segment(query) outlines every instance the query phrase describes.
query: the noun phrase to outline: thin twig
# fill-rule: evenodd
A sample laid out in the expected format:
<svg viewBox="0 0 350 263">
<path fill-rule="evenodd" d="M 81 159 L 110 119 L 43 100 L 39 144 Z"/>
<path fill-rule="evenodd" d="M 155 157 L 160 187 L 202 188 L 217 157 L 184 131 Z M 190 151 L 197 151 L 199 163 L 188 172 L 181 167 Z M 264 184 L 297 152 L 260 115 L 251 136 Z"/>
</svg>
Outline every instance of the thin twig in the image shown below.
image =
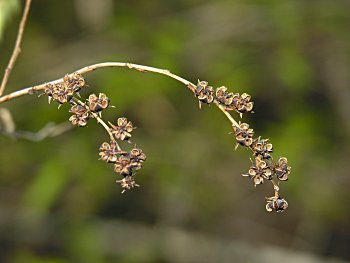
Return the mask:
<svg viewBox="0 0 350 263">
<path fill-rule="evenodd" d="M 156 68 L 147 66 L 134 64 L 130 63 L 120 62 L 105 62 L 103 63 L 99 63 L 82 68 L 75 71 L 75 73 L 82 74 L 93 71 L 100 68 L 109 67 L 124 67 L 136 70 L 140 72 L 151 72 L 165 75 L 170 77 L 182 83 L 193 92 L 196 86 L 196 85 L 185 79 L 170 72 L 169 70 Z M 50 82 L 37 85 L 16 91 L 4 96 L 0 97 L 0 104 L 18 97 L 25 95 L 33 94 L 41 90 L 45 89 L 46 84 L 53 84 L 53 85 L 58 83 L 63 82 L 63 78 L 60 78 Z"/>
<path fill-rule="evenodd" d="M 106 62 L 102 63 L 98 63 L 74 71 L 79 74 L 82 74 L 93 71 L 100 68 L 109 67 L 125 67 L 136 70 L 140 72 L 151 72 L 165 75 L 170 77 L 182 83 L 189 89 L 194 92 L 196 85 L 185 79 L 181 77 L 170 72 L 169 70 L 152 67 L 130 63 L 122 62 Z M 0 104 L 18 97 L 25 95 L 33 94 L 41 90 L 45 89 L 46 84 L 55 84 L 63 82 L 63 78 L 59 78 L 59 79 L 27 88 L 19 90 L 4 96 L 0 98 Z M 221 106 L 218 103 L 217 105 L 219 108 L 227 117 L 234 126 L 238 126 L 238 124 L 228 112 Z"/>
<path fill-rule="evenodd" d="M 98 123 L 102 125 L 109 135 L 111 140 L 116 142 L 116 146 L 119 152 L 121 149 L 119 145 L 114 138 L 113 133 L 112 133 L 110 128 L 100 117 L 97 113 L 90 111 L 89 107 L 85 103 L 81 101 L 77 98 L 74 97 L 73 100 L 80 105 L 87 109 L 90 113 L 97 121 Z"/>
<path fill-rule="evenodd" d="M 31 141 L 38 142 L 43 140 L 46 138 L 50 138 L 58 136 L 68 131 L 74 127 L 68 122 L 66 121 L 58 124 L 52 123 L 48 123 L 41 129 L 37 132 L 26 131 L 22 131 L 14 130 L 10 132 L 4 131 L 0 131 L 1 134 L 16 139 L 25 139 Z"/>
<path fill-rule="evenodd" d="M 21 20 L 15 44 L 11 57 L 7 66 L 1 83 L 0 90 L 0 96 L 2 95 L 5 89 L 8 80 L 10 75 L 18 56 L 21 51 L 21 47 L 20 46 L 22 39 L 25 26 L 31 3 L 31 0 L 26 0 L 25 5 L 25 6 Z"/>
<path fill-rule="evenodd" d="M 5 134 L 10 134 L 14 132 L 16 130 L 16 126 L 11 113 L 10 112 L 7 108 L 0 108 L 0 132 L 7 133 Z"/>
</svg>

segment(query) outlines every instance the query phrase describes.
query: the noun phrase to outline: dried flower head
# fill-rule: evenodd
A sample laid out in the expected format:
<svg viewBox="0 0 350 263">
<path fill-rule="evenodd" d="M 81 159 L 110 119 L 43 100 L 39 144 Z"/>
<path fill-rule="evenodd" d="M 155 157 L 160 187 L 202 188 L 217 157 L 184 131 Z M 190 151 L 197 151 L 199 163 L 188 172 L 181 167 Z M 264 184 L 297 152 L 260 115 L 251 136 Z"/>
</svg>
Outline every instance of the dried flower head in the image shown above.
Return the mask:
<svg viewBox="0 0 350 263">
<path fill-rule="evenodd" d="M 230 110 L 230 105 L 232 104 L 233 100 L 233 93 L 229 92 L 227 92 L 227 88 L 224 86 L 220 86 L 222 87 L 217 88 L 215 94 L 215 98 L 218 103 L 224 106 L 228 110 Z"/>
<path fill-rule="evenodd" d="M 288 180 L 288 175 L 290 174 L 291 168 L 288 164 L 287 158 L 283 157 L 279 158 L 278 162 L 275 167 L 274 170 L 275 173 L 277 178 L 282 181 L 284 181 Z"/>
<path fill-rule="evenodd" d="M 116 139 L 125 140 L 129 140 L 131 137 L 131 132 L 132 132 L 134 128 L 131 122 L 126 119 L 128 118 L 122 117 L 117 119 L 117 125 L 113 125 L 113 124 L 109 122 L 110 126 L 111 126 L 111 130 Z"/>
<path fill-rule="evenodd" d="M 63 79 L 66 86 L 72 89 L 76 92 L 78 92 L 81 88 L 85 86 L 85 80 L 81 75 L 77 73 L 72 73 L 74 74 L 66 74 Z"/>
<path fill-rule="evenodd" d="M 132 161 L 129 155 L 127 155 L 121 154 L 117 160 L 116 160 L 114 168 L 114 171 L 120 174 L 125 177 L 126 176 L 131 176 L 132 174 L 132 170 L 133 166 L 132 165 Z"/>
<path fill-rule="evenodd" d="M 243 176 L 249 176 L 253 181 L 255 186 L 262 183 L 264 179 L 271 180 L 272 178 L 272 171 L 266 162 L 262 160 L 261 159 L 260 157 L 256 157 L 255 159 L 255 163 L 254 161 L 248 172 L 248 174 L 243 174 Z"/>
<path fill-rule="evenodd" d="M 102 144 L 99 149 L 100 160 L 102 160 L 111 163 L 115 163 L 118 159 L 118 154 L 122 153 L 122 152 L 118 150 L 117 142 L 115 141 L 111 141 L 109 145 L 107 142 L 102 143 Z"/>
<path fill-rule="evenodd" d="M 45 85 L 44 94 L 46 94 L 48 97 L 48 103 L 51 103 L 51 101 L 53 98 L 53 94 L 55 91 L 55 85 L 51 84 L 52 83 L 48 83 Z"/>
<path fill-rule="evenodd" d="M 253 129 L 250 129 L 248 124 L 246 123 L 243 123 L 239 124 L 239 127 L 235 126 L 233 126 L 234 134 L 235 134 L 237 143 L 243 146 L 249 147 L 252 144 L 253 140 L 252 136 L 253 138 L 254 133 Z"/>
<path fill-rule="evenodd" d="M 83 127 L 87 125 L 87 122 L 90 116 L 90 114 L 88 110 L 84 107 L 80 105 L 75 105 L 77 104 L 73 105 L 69 111 L 70 112 L 74 114 L 69 118 L 69 120 L 73 125 Z"/>
<path fill-rule="evenodd" d="M 130 155 L 131 163 L 132 167 L 136 169 L 134 170 L 138 170 L 142 168 L 142 163 L 146 160 L 146 156 L 142 151 L 142 150 L 138 148 L 134 148 L 130 151 Z"/>
<path fill-rule="evenodd" d="M 73 89 L 69 88 L 64 84 L 63 83 L 59 83 L 55 85 L 55 87 L 53 95 L 53 99 L 58 101 L 61 104 L 68 102 L 73 98 L 74 93 Z"/>
<path fill-rule="evenodd" d="M 133 172 L 141 169 L 142 167 L 142 163 L 146 160 L 146 156 L 142 151 L 142 150 L 138 148 L 134 148 L 129 152 L 131 153 L 123 152 L 116 152 L 121 155 L 120 156 L 115 162 L 116 163 L 114 169 L 116 172 L 124 176 L 127 176 L 133 174 Z"/>
<path fill-rule="evenodd" d="M 274 197 L 267 198 L 266 209 L 267 212 L 271 212 L 274 211 L 278 212 L 282 212 L 288 208 L 288 204 L 286 200 L 278 196 L 274 196 Z"/>
<path fill-rule="evenodd" d="M 48 83 L 45 85 L 44 94 L 48 95 L 48 100 L 50 104 L 51 100 L 55 100 L 59 102 L 61 104 L 71 101 L 71 100 L 73 97 L 74 92 L 73 89 L 69 88 L 63 83 L 59 83 L 55 84 Z"/>
<path fill-rule="evenodd" d="M 271 156 L 272 151 L 273 153 L 273 145 L 267 141 L 269 141 L 269 139 L 261 139 L 261 137 L 258 138 L 253 140 L 252 144 L 250 146 L 255 156 L 261 156 L 263 160 L 264 159 L 269 159 Z"/>
<path fill-rule="evenodd" d="M 208 87 L 208 82 L 204 81 L 199 81 L 198 79 L 198 83 L 195 90 L 195 94 L 198 98 L 200 102 L 209 104 L 213 102 L 214 98 L 214 92 L 213 87 L 209 86 Z"/>
<path fill-rule="evenodd" d="M 139 187 L 138 183 L 137 185 L 136 183 L 133 176 L 127 176 L 120 180 L 117 180 L 116 182 L 121 184 L 121 186 L 123 189 L 122 193 L 123 193 L 127 190 L 131 190 L 130 189 L 135 187 Z"/>
<path fill-rule="evenodd" d="M 95 94 L 91 94 L 88 99 L 88 103 L 89 109 L 93 112 L 99 112 L 105 109 L 109 106 L 109 98 L 104 93 L 100 93 L 98 98 Z"/>
<path fill-rule="evenodd" d="M 232 103 L 230 108 L 240 113 L 244 113 L 251 112 L 253 108 L 253 102 L 250 101 L 251 97 L 249 94 L 245 93 L 244 92 L 241 96 L 239 93 L 235 93 L 233 97 L 233 103 Z"/>
</svg>

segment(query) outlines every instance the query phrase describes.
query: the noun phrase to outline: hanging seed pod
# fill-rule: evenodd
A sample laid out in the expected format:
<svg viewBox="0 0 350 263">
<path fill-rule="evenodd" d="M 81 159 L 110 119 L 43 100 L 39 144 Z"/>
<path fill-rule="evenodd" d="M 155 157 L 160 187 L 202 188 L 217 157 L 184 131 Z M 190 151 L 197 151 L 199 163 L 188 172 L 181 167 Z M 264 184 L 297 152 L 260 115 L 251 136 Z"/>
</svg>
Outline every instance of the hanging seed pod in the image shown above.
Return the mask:
<svg viewBox="0 0 350 263">
<path fill-rule="evenodd" d="M 284 181 L 288 180 L 288 175 L 290 174 L 291 168 L 288 164 L 287 158 L 283 157 L 279 158 L 278 162 L 274 169 L 276 176 L 279 180 Z"/>
<path fill-rule="evenodd" d="M 100 93 L 98 98 L 95 94 L 91 94 L 88 99 L 88 103 L 89 109 L 93 112 L 100 112 L 105 109 L 109 106 L 109 98 L 104 93 Z"/>
<path fill-rule="evenodd" d="M 126 119 L 128 118 L 122 117 L 117 119 L 117 125 L 113 125 L 113 124 L 109 122 L 109 123 L 111 127 L 112 134 L 114 135 L 117 140 L 129 140 L 131 137 L 131 132 L 132 132 L 134 128 L 131 122 Z"/>
<path fill-rule="evenodd" d="M 88 110 L 84 107 L 80 105 L 73 105 L 69 111 L 70 112 L 74 114 L 69 118 L 69 120 L 73 125 L 83 127 L 87 125 L 87 122 L 90 117 L 90 114 Z"/>
<path fill-rule="evenodd" d="M 274 196 L 274 197 L 267 198 L 266 209 L 267 212 L 270 212 L 274 211 L 278 212 L 282 212 L 288 208 L 288 204 L 286 200 L 278 196 L 279 197 Z"/>
<path fill-rule="evenodd" d="M 235 126 L 233 126 L 234 134 L 235 134 L 237 143 L 243 146 L 249 147 L 252 144 L 253 140 L 252 136 L 253 138 L 254 133 L 253 129 L 250 129 L 248 124 L 244 123 L 240 123 L 242 124 L 239 124 L 239 127 Z"/>
<path fill-rule="evenodd" d="M 243 174 L 243 176 L 249 176 L 253 181 L 255 186 L 260 184 L 263 183 L 264 179 L 271 180 L 272 178 L 272 171 L 271 169 L 266 162 L 260 159 L 260 157 L 257 157 L 250 168 L 248 172 L 248 174 Z"/>
</svg>

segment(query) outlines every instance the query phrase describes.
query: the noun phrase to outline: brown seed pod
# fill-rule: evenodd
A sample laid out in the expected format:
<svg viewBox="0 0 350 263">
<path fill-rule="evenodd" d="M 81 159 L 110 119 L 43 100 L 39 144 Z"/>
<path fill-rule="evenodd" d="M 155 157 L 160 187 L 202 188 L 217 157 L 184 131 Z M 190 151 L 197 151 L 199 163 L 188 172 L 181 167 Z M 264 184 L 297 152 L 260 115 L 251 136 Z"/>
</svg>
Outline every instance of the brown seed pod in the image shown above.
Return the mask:
<svg viewBox="0 0 350 263">
<path fill-rule="evenodd" d="M 233 93 L 229 92 L 227 92 L 227 88 L 224 86 L 220 86 L 222 87 L 217 88 L 215 94 L 215 98 L 218 103 L 224 106 L 228 111 L 230 108 L 230 106 L 233 102 Z"/>
<path fill-rule="evenodd" d="M 109 106 L 109 98 L 104 93 L 100 93 L 98 98 L 95 94 L 91 94 L 88 99 L 88 103 L 89 109 L 93 112 L 99 112 L 105 109 Z"/>
<path fill-rule="evenodd" d="M 268 166 L 267 162 L 263 161 L 260 157 L 256 157 L 255 159 L 255 163 L 254 161 L 248 172 L 248 174 L 243 174 L 243 176 L 249 176 L 253 181 L 255 186 L 262 183 L 264 179 L 271 180 L 272 178 L 272 171 L 270 167 Z"/>
<path fill-rule="evenodd" d="M 282 212 L 288 208 L 288 204 L 286 200 L 278 196 L 274 196 L 274 197 L 267 198 L 266 209 L 267 212 L 271 212 L 274 211 L 278 212 Z"/>
<path fill-rule="evenodd" d="M 90 114 L 88 110 L 84 107 L 80 105 L 73 105 L 69 111 L 70 112 L 74 114 L 69 118 L 69 120 L 73 125 L 83 127 L 87 125 L 87 122 L 90 116 Z"/>
<path fill-rule="evenodd" d="M 111 131 L 117 140 L 119 139 L 122 140 L 129 140 L 131 137 L 131 132 L 132 132 L 134 128 L 131 122 L 126 119 L 128 118 L 122 117 L 117 119 L 117 125 L 113 125 L 113 124 L 109 122 L 109 123 L 111 127 Z"/>
<path fill-rule="evenodd" d="M 133 167 L 131 163 L 133 163 L 132 162 L 131 158 L 127 155 L 122 155 L 115 161 L 114 171 L 120 174 L 125 177 L 125 176 L 129 176 L 132 175 L 132 169 Z"/>
<path fill-rule="evenodd" d="M 242 114 L 244 113 L 251 112 L 253 108 L 253 102 L 250 101 L 251 97 L 249 94 L 245 93 L 244 92 L 241 96 L 239 93 L 237 93 L 233 95 L 233 99 L 232 104 L 228 106 L 228 110 L 235 110 L 240 113 Z"/>
<path fill-rule="evenodd" d="M 138 170 L 142 168 L 142 163 L 146 160 L 146 156 L 142 151 L 142 150 L 137 148 L 133 148 L 130 152 L 130 156 L 131 162 L 132 167 L 136 169 L 134 170 Z"/>
<path fill-rule="evenodd" d="M 241 123 L 240 122 L 239 127 L 235 126 L 233 126 L 234 134 L 235 134 L 237 143 L 243 146 L 249 147 L 252 144 L 253 140 L 252 136 L 253 138 L 254 133 L 253 129 L 250 129 L 248 124 L 246 123 Z"/>
<path fill-rule="evenodd" d="M 102 160 L 111 163 L 115 163 L 118 159 L 118 154 L 123 153 L 118 150 L 118 149 L 116 141 L 111 141 L 109 145 L 107 142 L 102 143 L 102 144 L 99 149 L 100 153 L 99 151 L 100 160 Z"/>
<path fill-rule="evenodd" d="M 290 173 L 292 167 L 288 166 L 288 162 L 287 158 L 283 157 L 280 158 L 279 158 L 278 162 L 274 168 L 274 173 L 275 171 L 276 176 L 279 180 L 284 181 L 288 180 L 288 177 Z"/>
<path fill-rule="evenodd" d="M 85 86 L 85 80 L 81 75 L 77 73 L 72 73 L 74 74 L 66 74 L 63 79 L 66 86 L 72 89 L 76 92 L 77 92 L 82 88 Z"/>
<path fill-rule="evenodd" d="M 195 94 L 201 103 L 204 103 L 209 104 L 213 102 L 214 98 L 214 92 L 213 87 L 209 86 L 208 87 L 208 82 L 198 80 L 198 83 L 195 90 Z"/>
<path fill-rule="evenodd" d="M 122 188 L 123 188 L 122 194 L 123 193 L 127 190 L 131 190 L 130 189 L 135 187 L 139 187 L 138 183 L 137 185 L 134 179 L 134 176 L 130 175 L 132 176 L 127 176 L 120 180 L 117 180 L 116 183 L 120 183 Z"/>
<path fill-rule="evenodd" d="M 71 101 L 71 100 L 73 97 L 74 93 L 73 89 L 69 88 L 63 83 L 57 83 L 59 84 L 55 84 L 54 89 L 52 96 L 53 100 L 55 100 L 59 102 L 61 104 Z"/>
<path fill-rule="evenodd" d="M 53 84 L 49 83 L 48 82 L 45 86 L 44 93 L 45 94 L 48 96 L 48 102 L 50 105 L 52 98 L 53 100 L 53 94 L 55 91 L 55 86 Z M 39 95 L 40 96 L 43 94 Z"/>
<path fill-rule="evenodd" d="M 261 139 L 261 137 L 258 138 L 253 140 L 252 144 L 250 146 L 255 156 L 261 156 L 262 159 L 269 159 L 271 156 L 272 151 L 273 153 L 273 145 L 267 141 L 270 141 L 267 139 Z"/>
</svg>

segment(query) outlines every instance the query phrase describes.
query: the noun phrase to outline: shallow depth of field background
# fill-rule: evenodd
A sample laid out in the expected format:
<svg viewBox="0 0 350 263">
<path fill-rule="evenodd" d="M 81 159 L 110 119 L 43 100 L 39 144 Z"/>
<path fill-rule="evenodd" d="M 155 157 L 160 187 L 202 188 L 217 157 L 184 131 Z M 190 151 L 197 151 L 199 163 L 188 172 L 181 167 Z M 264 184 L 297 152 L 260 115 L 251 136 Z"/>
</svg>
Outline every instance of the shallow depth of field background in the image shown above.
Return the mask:
<svg viewBox="0 0 350 263">
<path fill-rule="evenodd" d="M 92 119 L 87 128 L 74 128 L 58 136 L 37 142 L 0 135 L 0 262 L 18 263 L 115 262 L 127 263 L 142 262 L 270 262 L 350 262 L 350 167 L 350 2 L 345 0 L 246 1 L 222 0 L 131 1 L 95 0 L 54 1 L 33 0 L 23 41 L 21 54 L 13 71 L 5 93 L 55 79 L 86 65 L 106 61 L 133 62 L 167 69 L 191 81 L 206 80 L 215 87 L 224 85 L 234 92 L 249 92 L 255 103 L 255 113 L 243 117 L 261 136 L 270 138 L 275 148 L 275 158 L 286 155 L 292 167 L 291 180 L 281 183 L 281 193 L 290 203 L 289 209 L 284 214 L 268 214 L 265 210 L 265 197 L 273 194 L 269 182 L 255 188 L 250 180 L 241 176 L 250 166 L 250 152 L 242 148 L 234 151 L 235 142 L 230 124 L 216 107 L 203 107 L 199 110 L 197 100 L 183 85 L 165 76 L 140 73 L 126 69 L 101 69 L 85 76 L 89 87 L 80 92 L 85 99 L 90 93 L 106 92 L 116 107 L 105 112 L 103 117 L 113 122 L 120 116 L 126 116 L 138 127 L 133 134 L 132 143 L 143 149 L 148 158 L 136 178 L 141 187 L 122 195 L 111 165 L 98 161 L 98 147 L 109 138 L 104 130 Z M 19 98 L 1 105 L 9 109 L 13 115 L 18 131 L 37 132 L 49 123 L 61 123 L 69 119 L 68 104 L 58 109 L 55 103 L 48 105 L 46 98 L 34 95 Z M 24 1 L 0 0 L 0 64 L 1 76 L 12 50 Z"/>
</svg>

